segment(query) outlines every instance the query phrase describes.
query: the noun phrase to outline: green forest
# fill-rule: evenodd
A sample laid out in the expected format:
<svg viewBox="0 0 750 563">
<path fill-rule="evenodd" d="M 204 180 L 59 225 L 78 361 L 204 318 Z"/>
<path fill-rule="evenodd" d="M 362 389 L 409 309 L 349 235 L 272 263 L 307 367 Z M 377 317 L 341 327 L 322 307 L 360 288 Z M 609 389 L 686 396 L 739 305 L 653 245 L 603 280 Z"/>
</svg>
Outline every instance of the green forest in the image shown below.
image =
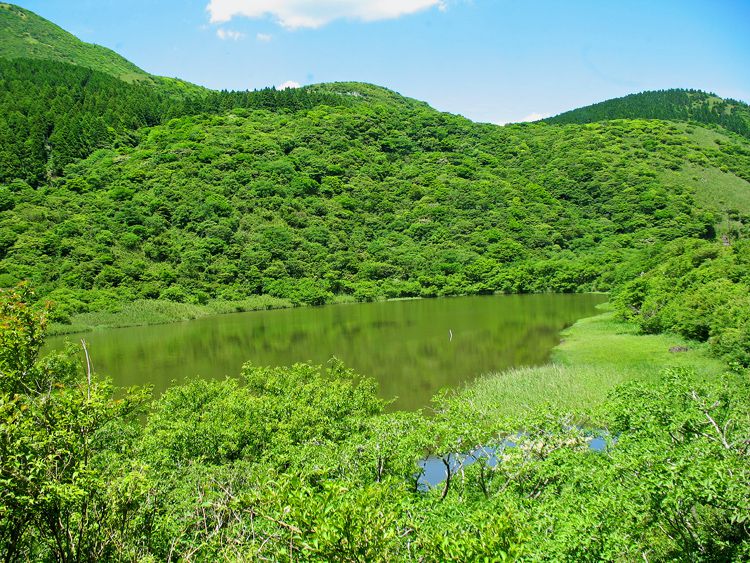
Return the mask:
<svg viewBox="0 0 750 563">
<path fill-rule="evenodd" d="M 696 90 L 673 89 L 634 94 L 566 112 L 544 120 L 549 123 L 590 123 L 604 120 L 642 118 L 668 120 L 691 121 L 706 124 L 715 124 L 750 139 L 750 107 L 742 101 L 721 98 L 716 95 Z"/>
<path fill-rule="evenodd" d="M 346 81 L 285 90 L 213 91 L 183 81 L 150 75 L 110 50 L 87 44 L 27 10 L 0 3 L 0 427 L 0 551 L 5 561 L 186 560 L 377 561 L 740 561 L 750 559 L 750 114 L 747 104 L 692 90 L 645 92 L 571 111 L 543 121 L 502 126 L 476 123 L 374 85 Z M 522 392 L 523 383 L 503 374 L 437 395 L 423 412 L 388 412 L 374 381 L 334 360 L 323 366 L 245 367 L 224 381 L 193 379 L 155 398 L 148 387 L 120 389 L 90 367 L 86 345 L 42 354 L 47 334 L 90 330 L 102 314 L 122 324 L 147 324 L 156 310 L 170 310 L 171 320 L 189 318 L 193 310 L 224 312 L 256 308 L 482 294 L 607 292 L 611 303 L 606 335 L 676 335 L 724 368 L 707 375 L 696 367 L 653 366 L 637 356 L 623 384 L 585 407 L 543 396 L 534 409 L 510 408 L 487 389 Z M 419 463 L 427 458 L 444 464 L 445 480 L 426 487 Z M 613 371 L 638 353 L 605 340 Z M 564 367 L 585 379 L 605 368 L 573 363 Z M 541 378 L 545 366 L 525 375 Z"/>
</svg>

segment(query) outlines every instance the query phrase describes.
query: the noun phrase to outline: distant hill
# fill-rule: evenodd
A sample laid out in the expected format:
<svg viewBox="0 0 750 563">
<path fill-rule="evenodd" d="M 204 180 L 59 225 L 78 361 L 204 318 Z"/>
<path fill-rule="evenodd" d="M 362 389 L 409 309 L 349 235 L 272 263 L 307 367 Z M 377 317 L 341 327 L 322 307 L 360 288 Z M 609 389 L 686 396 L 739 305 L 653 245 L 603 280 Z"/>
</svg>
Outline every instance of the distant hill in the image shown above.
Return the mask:
<svg viewBox="0 0 750 563">
<path fill-rule="evenodd" d="M 231 301 L 262 293 L 315 305 L 345 294 L 360 299 L 508 292 L 606 290 L 618 282 L 618 268 L 637 252 L 683 236 L 712 238 L 716 216 L 695 203 L 694 191 L 677 177 L 686 162 L 697 162 L 707 174 L 750 179 L 750 144 L 734 136 L 718 135 L 713 149 L 703 148 L 707 129 L 662 121 L 624 120 L 602 124 L 555 126 L 529 124 L 500 127 L 475 123 L 422 106 L 406 110 L 389 100 L 384 90 L 385 100 L 287 111 L 236 108 L 219 115 L 188 115 L 139 132 L 137 144 L 98 150 L 35 190 L 13 182 L 0 197 L 0 284 L 8 286 L 24 278 L 57 304 L 57 321 L 140 298 L 200 303 L 215 299 Z"/>
<path fill-rule="evenodd" d="M 12 4 L 0 3 L 0 59 L 27 59 L 58 62 L 85 68 L 109 75 L 128 83 L 138 83 L 154 87 L 164 94 L 177 98 L 192 97 L 204 94 L 209 91 L 200 86 L 178 79 L 151 75 L 112 50 L 101 46 L 84 42 L 51 22 L 32 12 Z"/>
<path fill-rule="evenodd" d="M 142 127 L 159 124 L 169 115 L 170 109 L 180 105 L 173 98 L 156 88 L 136 83 L 127 83 L 110 75 L 87 68 L 49 60 L 19 59 L 8 60 L 0 58 L 0 183 L 21 179 L 33 186 L 41 184 L 50 176 L 59 175 L 67 164 L 90 154 L 96 149 L 111 146 L 116 142 L 132 144 L 136 139 L 127 140 L 129 136 Z"/>
<path fill-rule="evenodd" d="M 383 89 L 362 85 L 359 97 L 342 95 L 332 87 L 309 88 L 281 91 L 270 89 L 253 92 L 215 92 L 182 80 L 151 75 L 111 50 L 83 42 L 71 34 L 32 12 L 11 4 L 0 3 L 0 184 L 20 178 L 34 187 L 60 174 L 67 164 L 87 156 L 97 149 L 137 142 L 136 130 L 158 124 L 175 117 L 205 113 L 216 114 L 238 107 L 285 111 L 294 111 L 322 104 L 344 105 L 372 98 L 377 91 L 380 97 L 393 94 Z M 347 92 L 354 88 L 347 84 Z"/>
<path fill-rule="evenodd" d="M 686 121 L 718 125 L 744 136 L 750 139 L 750 106 L 740 101 L 720 98 L 716 95 L 697 90 L 671 89 L 633 94 L 565 112 L 543 121 L 554 124 L 587 123 L 617 119 L 656 119 Z"/>
<path fill-rule="evenodd" d="M 0 57 L 10 59 L 23 58 L 53 60 L 96 70 L 130 82 L 141 80 L 150 80 L 150 75 L 123 57 L 111 50 L 98 45 L 86 43 L 49 21 L 32 12 L 11 4 L 0 3 Z"/>
<path fill-rule="evenodd" d="M 65 166 L 78 159 L 86 157 L 97 149 L 138 143 L 138 129 L 163 123 L 175 117 L 202 114 L 220 114 L 235 108 L 265 109 L 274 112 L 292 112 L 322 105 L 343 106 L 371 100 L 376 91 L 382 99 L 394 98 L 388 103 L 395 103 L 399 96 L 384 89 L 361 85 L 360 90 L 371 92 L 367 96 L 345 96 L 323 86 L 279 91 L 272 89 L 249 92 L 219 92 L 183 89 L 183 95 L 177 95 L 173 86 L 180 87 L 178 82 L 165 85 L 140 81 L 129 83 L 106 73 L 54 60 L 26 59 L 4 59 L 0 57 L 0 184 L 20 179 L 36 187 L 50 178 L 60 175 Z M 403 99 L 405 105 L 420 103 Z"/>
</svg>

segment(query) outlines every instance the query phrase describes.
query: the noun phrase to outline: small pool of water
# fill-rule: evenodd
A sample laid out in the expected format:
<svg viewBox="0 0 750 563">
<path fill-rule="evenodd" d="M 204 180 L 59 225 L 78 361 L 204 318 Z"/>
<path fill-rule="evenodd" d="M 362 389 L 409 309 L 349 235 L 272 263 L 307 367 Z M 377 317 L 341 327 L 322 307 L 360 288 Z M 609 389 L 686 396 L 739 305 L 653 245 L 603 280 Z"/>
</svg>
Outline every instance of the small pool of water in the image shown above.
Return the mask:
<svg viewBox="0 0 750 563">
<path fill-rule="evenodd" d="M 467 467 L 481 460 L 490 468 L 495 467 L 498 463 L 498 452 L 505 448 L 511 448 L 516 447 L 516 443 L 511 440 L 506 440 L 498 447 L 479 447 L 466 454 L 458 454 L 452 453 L 442 457 L 430 456 L 421 460 L 419 466 L 421 471 L 418 481 L 418 489 L 425 491 L 442 483 L 447 479 L 448 471 L 453 475 L 459 472 L 462 468 Z M 594 434 L 587 439 L 589 451 L 604 452 L 607 448 L 607 441 L 604 436 Z"/>
</svg>

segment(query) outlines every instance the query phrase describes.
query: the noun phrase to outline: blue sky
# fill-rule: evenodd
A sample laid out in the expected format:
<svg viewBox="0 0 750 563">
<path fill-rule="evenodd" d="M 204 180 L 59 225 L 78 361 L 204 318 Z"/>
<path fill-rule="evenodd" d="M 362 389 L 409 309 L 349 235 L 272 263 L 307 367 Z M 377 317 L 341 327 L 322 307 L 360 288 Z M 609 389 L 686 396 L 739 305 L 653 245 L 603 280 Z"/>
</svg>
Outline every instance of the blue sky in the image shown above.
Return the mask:
<svg viewBox="0 0 750 563">
<path fill-rule="evenodd" d="M 250 89 L 291 82 L 301 84 L 347 80 L 376 83 L 428 103 L 440 110 L 458 113 L 478 121 L 501 123 L 546 115 L 638 91 L 676 87 L 698 88 L 750 102 L 750 0 L 217 0 L 15 0 L 19 5 L 36 12 L 86 41 L 110 47 L 150 73 L 182 78 L 211 88 Z"/>
</svg>

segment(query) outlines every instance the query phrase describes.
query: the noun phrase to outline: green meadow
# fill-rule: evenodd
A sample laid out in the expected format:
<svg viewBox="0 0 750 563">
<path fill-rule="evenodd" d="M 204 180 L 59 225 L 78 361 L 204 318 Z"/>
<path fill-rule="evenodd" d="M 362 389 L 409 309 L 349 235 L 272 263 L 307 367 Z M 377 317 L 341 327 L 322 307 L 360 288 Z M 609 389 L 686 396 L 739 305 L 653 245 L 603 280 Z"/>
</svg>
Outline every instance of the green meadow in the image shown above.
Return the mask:
<svg viewBox="0 0 750 563">
<path fill-rule="evenodd" d="M 636 326 L 616 319 L 614 312 L 608 311 L 597 316 L 582 319 L 563 332 L 561 343 L 555 348 L 550 363 L 540 367 L 520 368 L 494 374 L 489 374 L 470 384 L 458 393 L 471 407 L 499 417 L 520 416 L 534 412 L 549 406 L 574 412 L 584 412 L 601 404 L 617 385 L 632 381 L 656 382 L 665 368 L 688 368 L 700 379 L 709 379 L 726 370 L 727 364 L 709 354 L 708 346 L 671 334 L 642 335 Z M 672 352 L 677 347 L 680 351 Z"/>
</svg>

